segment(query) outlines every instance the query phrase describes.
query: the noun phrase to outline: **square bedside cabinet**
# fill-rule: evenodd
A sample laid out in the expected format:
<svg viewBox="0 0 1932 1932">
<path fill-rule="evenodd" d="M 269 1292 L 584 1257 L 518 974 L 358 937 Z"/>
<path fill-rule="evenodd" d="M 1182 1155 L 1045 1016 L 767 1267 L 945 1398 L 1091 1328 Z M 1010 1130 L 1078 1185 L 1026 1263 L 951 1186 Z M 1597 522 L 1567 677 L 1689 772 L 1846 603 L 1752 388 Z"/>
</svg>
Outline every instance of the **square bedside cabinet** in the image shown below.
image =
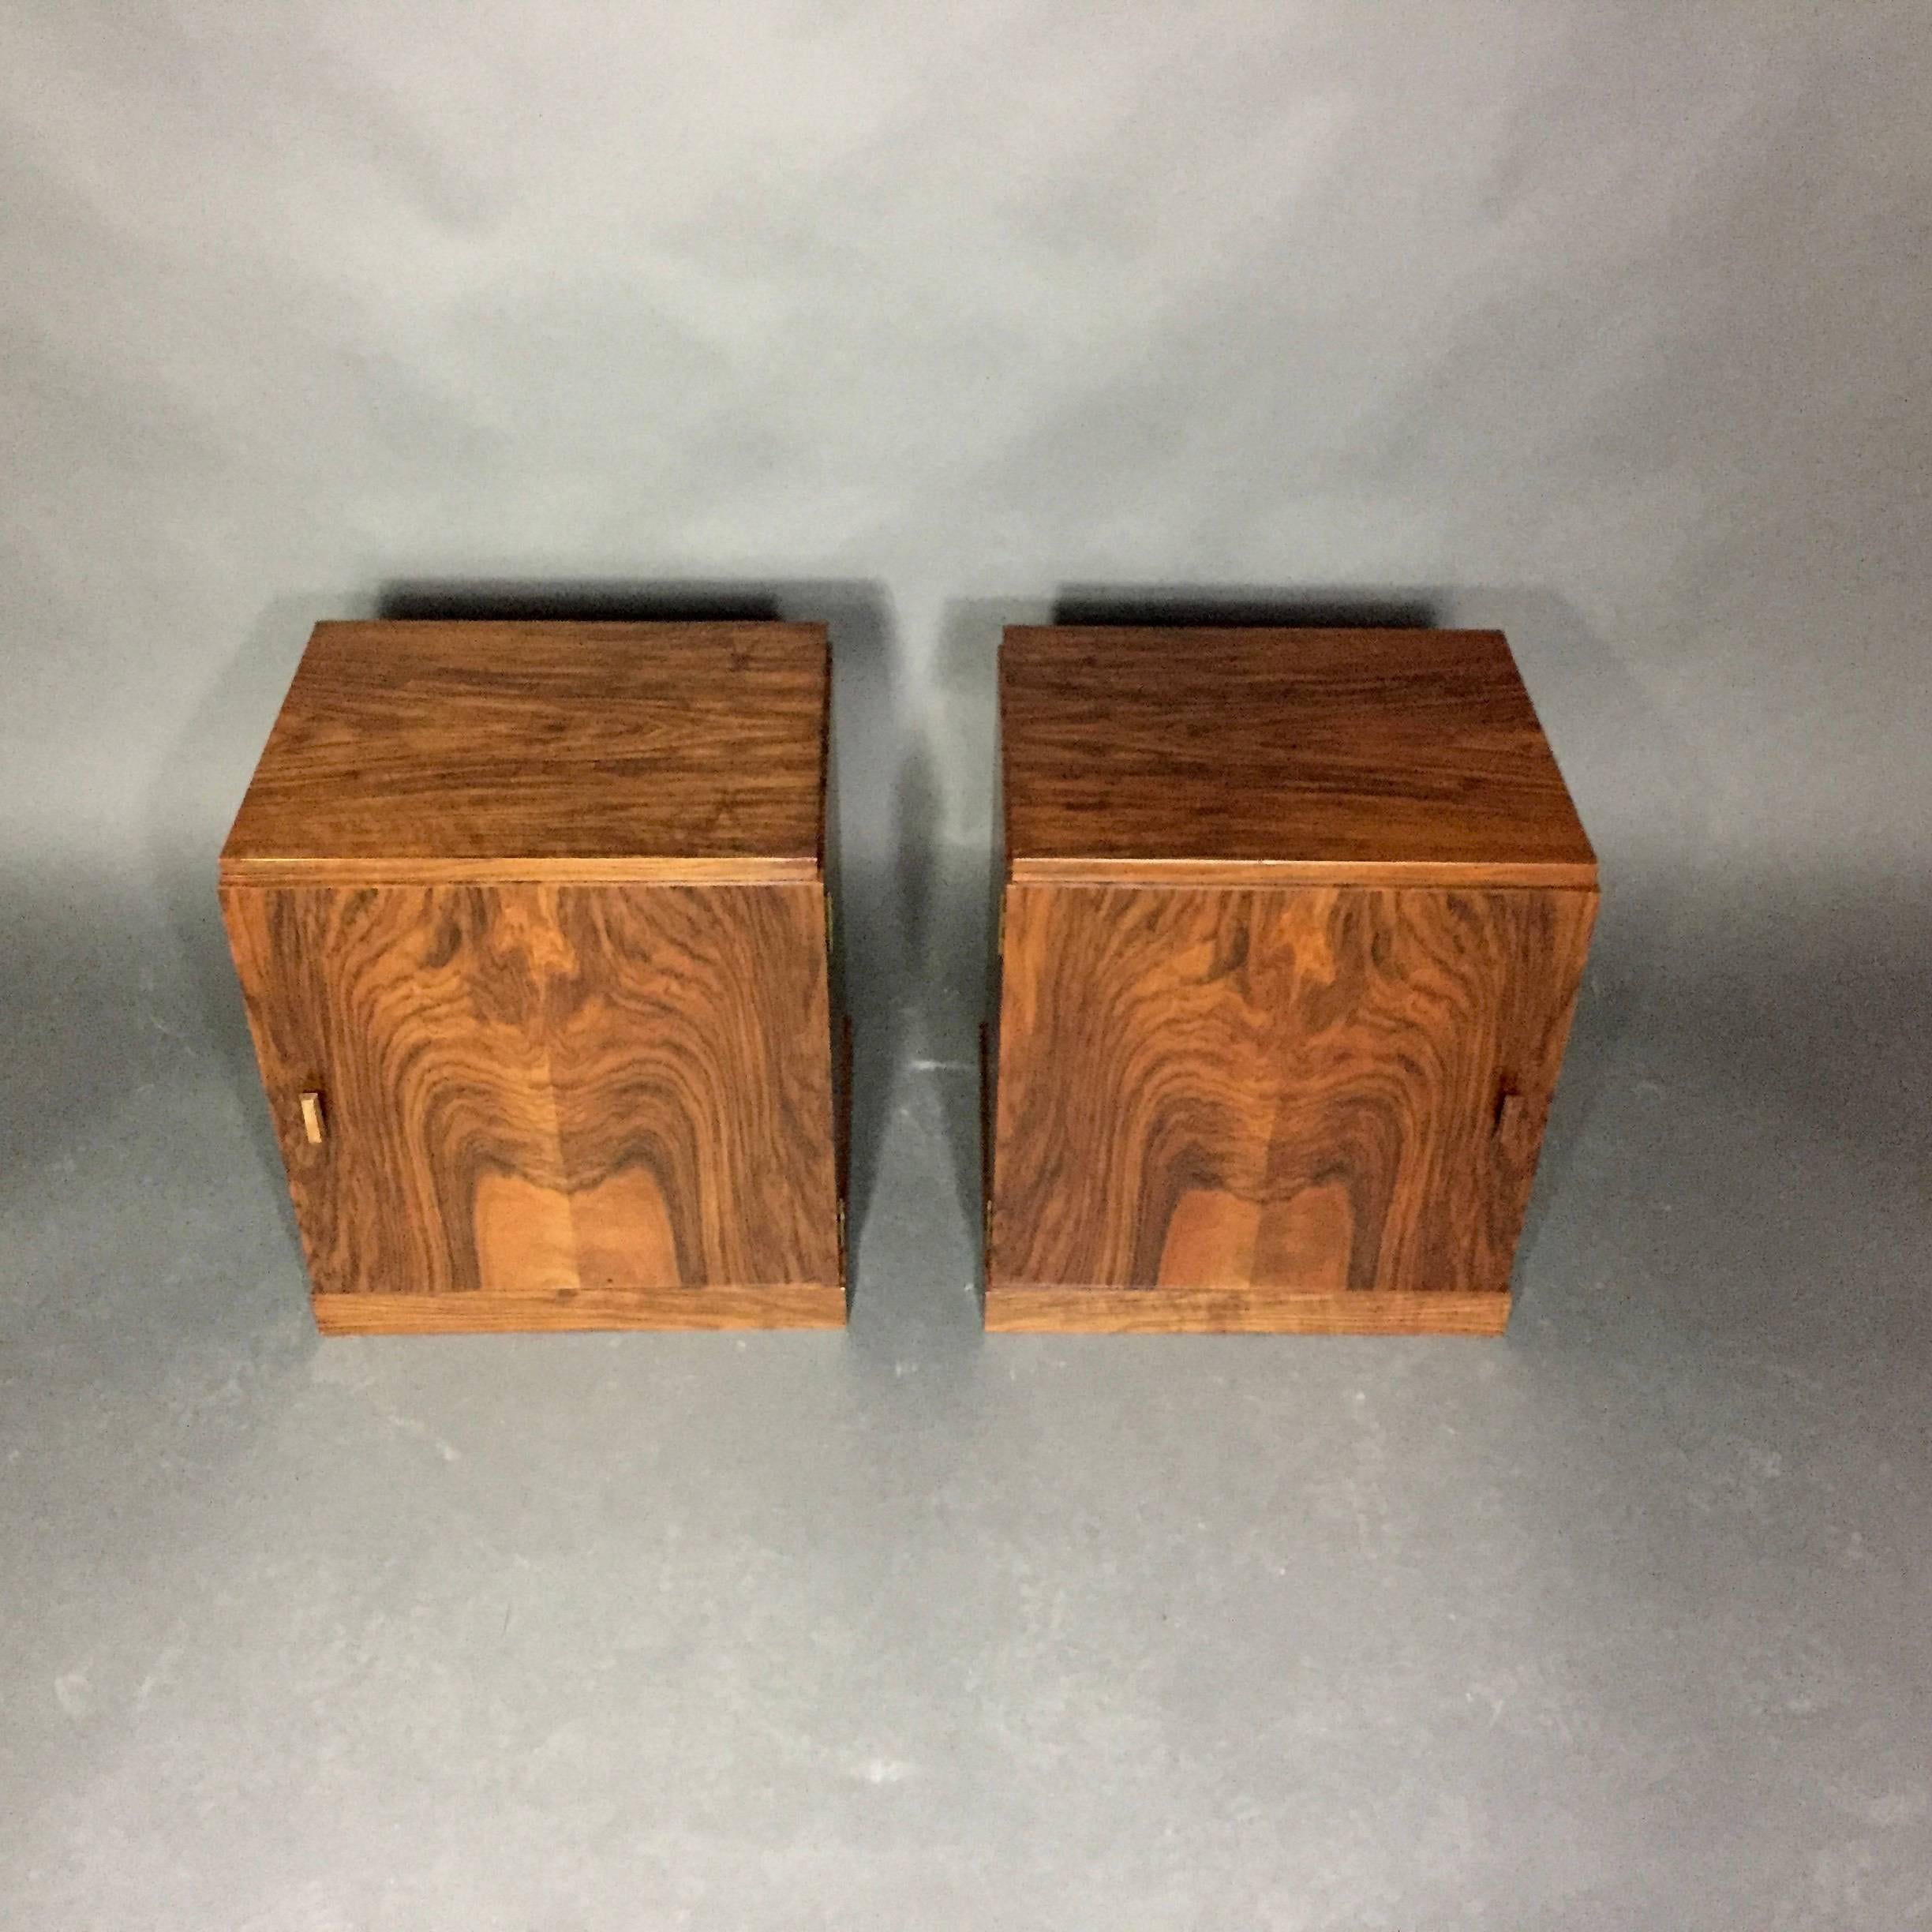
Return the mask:
<svg viewBox="0 0 1932 1932">
<path fill-rule="evenodd" d="M 1005 852 L 990 1154 L 986 1322 L 990 1329 L 1497 1332 L 1507 1322 L 1511 1264 L 1598 900 L 1595 860 L 1503 636 L 1490 631 L 1012 628 L 1000 667 Z"/>
<path fill-rule="evenodd" d="M 653 1327 L 837 1326 L 844 1320 L 840 1167 L 823 845 L 829 684 L 827 636 L 821 625 L 410 623 L 323 623 L 309 645 L 221 856 L 221 903 L 309 1267 L 317 1324 L 326 1332 Z"/>
</svg>

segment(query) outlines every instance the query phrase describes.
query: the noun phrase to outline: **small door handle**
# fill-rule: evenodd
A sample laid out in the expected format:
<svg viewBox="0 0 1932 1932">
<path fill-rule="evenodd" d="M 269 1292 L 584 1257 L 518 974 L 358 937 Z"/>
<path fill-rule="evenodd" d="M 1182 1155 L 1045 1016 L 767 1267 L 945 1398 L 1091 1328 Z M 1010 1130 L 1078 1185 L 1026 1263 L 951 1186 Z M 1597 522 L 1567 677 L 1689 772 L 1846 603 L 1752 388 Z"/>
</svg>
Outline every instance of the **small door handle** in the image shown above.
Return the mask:
<svg viewBox="0 0 1932 1932">
<path fill-rule="evenodd" d="M 1496 1108 L 1493 1131 L 1499 1138 L 1511 1134 L 1519 1125 L 1523 1116 L 1525 1104 L 1523 1096 L 1518 1092 L 1507 1090 L 1500 1095 Z"/>
<path fill-rule="evenodd" d="M 323 1096 L 320 1091 L 307 1090 L 300 1095 L 300 1111 L 306 1140 L 312 1145 L 321 1145 L 324 1138 L 324 1114 Z"/>
</svg>

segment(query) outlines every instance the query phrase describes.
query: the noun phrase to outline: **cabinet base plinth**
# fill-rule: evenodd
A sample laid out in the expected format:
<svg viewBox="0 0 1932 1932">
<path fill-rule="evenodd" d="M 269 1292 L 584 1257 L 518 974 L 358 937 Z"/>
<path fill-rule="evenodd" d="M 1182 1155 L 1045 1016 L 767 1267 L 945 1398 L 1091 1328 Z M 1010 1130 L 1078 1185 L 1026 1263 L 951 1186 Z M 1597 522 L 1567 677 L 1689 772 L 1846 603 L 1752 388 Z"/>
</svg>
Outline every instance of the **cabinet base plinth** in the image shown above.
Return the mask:
<svg viewBox="0 0 1932 1932">
<path fill-rule="evenodd" d="M 1163 1334 L 1256 1333 L 1364 1335 L 1440 1334 L 1494 1336 L 1503 1332 L 1512 1297 L 1498 1292 L 1306 1292 L 1262 1288 L 1216 1290 L 1089 1288 L 988 1284 L 984 1304 L 985 1327 L 998 1332 Z"/>
<path fill-rule="evenodd" d="M 324 1335 L 606 1330 L 836 1328 L 846 1325 L 845 1290 L 838 1283 L 794 1283 L 744 1287 L 714 1286 L 685 1290 L 580 1291 L 567 1296 L 476 1292 L 437 1294 L 317 1293 L 310 1297 L 317 1327 Z"/>
</svg>

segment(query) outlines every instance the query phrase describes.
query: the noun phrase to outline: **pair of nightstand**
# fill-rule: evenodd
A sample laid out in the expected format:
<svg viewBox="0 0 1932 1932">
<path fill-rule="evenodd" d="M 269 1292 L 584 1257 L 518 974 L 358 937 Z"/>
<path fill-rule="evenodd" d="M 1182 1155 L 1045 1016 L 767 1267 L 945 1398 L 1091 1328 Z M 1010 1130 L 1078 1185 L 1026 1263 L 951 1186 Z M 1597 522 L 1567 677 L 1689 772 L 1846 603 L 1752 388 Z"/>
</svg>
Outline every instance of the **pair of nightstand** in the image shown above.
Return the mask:
<svg viewBox="0 0 1932 1932">
<path fill-rule="evenodd" d="M 221 857 L 222 903 L 324 1331 L 837 1325 L 845 1319 L 844 1080 L 824 852 L 830 663 L 824 627 L 794 623 L 324 623 L 312 638 Z M 1595 861 L 1503 640 L 1495 632 L 1012 629 L 1000 659 L 1005 871 L 989 1076 L 986 1323 L 994 1329 L 1496 1331 L 1597 900 Z"/>
</svg>

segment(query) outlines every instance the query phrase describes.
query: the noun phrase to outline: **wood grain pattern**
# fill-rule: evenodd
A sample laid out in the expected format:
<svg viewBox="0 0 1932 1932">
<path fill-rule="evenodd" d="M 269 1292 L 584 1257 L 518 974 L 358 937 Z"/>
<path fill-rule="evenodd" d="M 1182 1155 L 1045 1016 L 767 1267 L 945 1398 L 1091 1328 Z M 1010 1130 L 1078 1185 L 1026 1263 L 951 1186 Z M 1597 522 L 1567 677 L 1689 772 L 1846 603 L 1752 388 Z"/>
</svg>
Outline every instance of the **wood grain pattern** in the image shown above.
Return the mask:
<svg viewBox="0 0 1932 1932">
<path fill-rule="evenodd" d="M 317 626 L 223 848 L 221 876 L 227 884 L 447 882 L 485 878 L 738 882 L 803 881 L 820 877 L 829 668 L 823 625 L 722 623 L 679 624 L 389 622 Z"/>
<path fill-rule="evenodd" d="M 223 904 L 325 1327 L 339 1329 L 769 1324 L 843 1319 L 824 897 L 817 885 L 691 887 L 513 884 L 225 888 Z M 329 1130 L 320 1147 L 306 1139 L 299 1095 L 321 1093 Z"/>
<path fill-rule="evenodd" d="M 1013 884 L 1006 889 L 987 1312 L 989 1327 L 1316 1326 L 1481 1327 L 1467 1297 L 1503 1296 L 1593 918 L 1594 891 L 1318 886 L 1238 889 Z"/>
<path fill-rule="evenodd" d="M 1007 868 L 1013 881 L 1219 884 L 1341 883 L 1592 886 L 1595 859 L 1504 639 L 1495 631 L 1018 627 L 1006 631 L 1000 672 Z"/>
</svg>

